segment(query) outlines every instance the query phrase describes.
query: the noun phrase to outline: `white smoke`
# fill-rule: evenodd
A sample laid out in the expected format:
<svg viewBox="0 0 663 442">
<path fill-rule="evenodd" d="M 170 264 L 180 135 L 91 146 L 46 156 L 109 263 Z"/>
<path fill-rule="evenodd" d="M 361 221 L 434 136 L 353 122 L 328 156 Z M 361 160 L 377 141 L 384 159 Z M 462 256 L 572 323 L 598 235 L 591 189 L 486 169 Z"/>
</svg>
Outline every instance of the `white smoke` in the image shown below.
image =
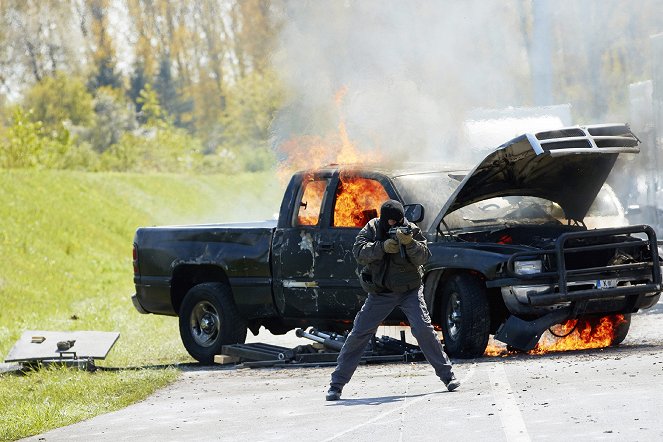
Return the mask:
<svg viewBox="0 0 663 442">
<path fill-rule="evenodd" d="M 364 1 L 358 2 L 333 2 L 297 1 L 287 3 L 280 47 L 273 61 L 290 91 L 291 100 L 278 114 L 273 125 L 276 145 L 297 135 L 324 135 L 336 131 L 341 117 L 345 120 L 350 138 L 361 149 L 380 148 L 382 152 L 401 154 L 409 160 L 438 159 L 447 160 L 450 155 L 458 157 L 459 132 L 467 110 L 482 107 L 514 106 L 523 103 L 529 94 L 529 67 L 514 1 Z M 348 91 L 338 107 L 333 98 L 344 86 Z"/>
</svg>

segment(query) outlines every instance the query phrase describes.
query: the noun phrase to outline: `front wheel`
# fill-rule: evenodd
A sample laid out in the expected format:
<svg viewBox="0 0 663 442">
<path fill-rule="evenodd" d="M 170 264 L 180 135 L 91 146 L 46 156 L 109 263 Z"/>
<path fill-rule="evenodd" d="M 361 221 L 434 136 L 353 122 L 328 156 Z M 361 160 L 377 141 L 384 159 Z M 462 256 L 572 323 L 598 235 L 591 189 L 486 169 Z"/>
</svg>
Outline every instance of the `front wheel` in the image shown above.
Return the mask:
<svg viewBox="0 0 663 442">
<path fill-rule="evenodd" d="M 221 353 L 222 346 L 244 342 L 246 338 L 247 328 L 246 320 L 240 316 L 234 303 L 230 287 L 222 283 L 205 283 L 194 286 L 187 294 L 181 306 L 179 314 L 179 324 L 181 339 L 186 349 L 193 358 L 204 364 L 212 364 L 215 356 Z"/>
<path fill-rule="evenodd" d="M 622 343 L 625 339 L 629 331 L 631 322 L 631 314 L 623 314 L 623 321 L 619 322 L 617 326 L 616 326 L 614 330 L 614 334 L 610 344 L 612 346 L 617 346 Z"/>
<path fill-rule="evenodd" d="M 455 275 L 445 286 L 442 295 L 441 315 L 442 319 L 442 329 L 446 351 L 450 356 L 462 358 L 473 358 L 483 356 L 488 342 L 490 327 L 490 311 L 485 288 L 478 278 L 465 274 Z"/>
</svg>

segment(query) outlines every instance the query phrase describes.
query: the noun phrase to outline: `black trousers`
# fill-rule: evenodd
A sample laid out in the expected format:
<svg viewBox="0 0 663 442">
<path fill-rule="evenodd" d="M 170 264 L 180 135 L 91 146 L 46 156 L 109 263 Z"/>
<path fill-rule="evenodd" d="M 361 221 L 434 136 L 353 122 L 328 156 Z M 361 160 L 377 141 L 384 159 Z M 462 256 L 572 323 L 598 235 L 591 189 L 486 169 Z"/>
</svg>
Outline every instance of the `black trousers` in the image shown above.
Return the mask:
<svg viewBox="0 0 663 442">
<path fill-rule="evenodd" d="M 385 318 L 397 307 L 403 311 L 409 322 L 411 330 L 428 362 L 432 365 L 437 376 L 444 382 L 448 382 L 452 375 L 452 368 L 450 360 L 443 350 L 442 346 L 431 323 L 430 317 L 423 298 L 423 285 L 419 288 L 402 293 L 389 293 L 369 294 L 363 306 L 354 319 L 354 325 L 343 346 L 338 358 L 338 364 L 331 377 L 330 385 L 341 388 L 350 380 L 357 367 L 369 341 Z"/>
</svg>

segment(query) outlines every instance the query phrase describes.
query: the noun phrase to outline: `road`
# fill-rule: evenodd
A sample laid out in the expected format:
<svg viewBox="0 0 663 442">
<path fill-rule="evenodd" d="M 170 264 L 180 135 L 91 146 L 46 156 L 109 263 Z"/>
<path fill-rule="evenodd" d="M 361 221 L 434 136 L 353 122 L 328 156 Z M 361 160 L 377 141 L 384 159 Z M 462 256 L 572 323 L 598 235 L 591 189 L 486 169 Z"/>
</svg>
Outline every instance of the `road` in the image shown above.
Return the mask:
<svg viewBox="0 0 663 442">
<path fill-rule="evenodd" d="M 621 347 L 539 355 L 514 355 L 455 362 L 455 372 L 463 383 L 459 390 L 449 394 L 427 363 L 398 363 L 360 366 L 338 402 L 325 402 L 324 397 L 332 368 L 244 369 L 188 367 L 175 383 L 141 402 L 125 409 L 27 439 L 31 441 L 62 441 L 81 440 L 112 441 L 131 440 L 178 441 L 194 438 L 199 440 L 302 441 L 365 440 L 396 441 L 499 441 L 560 440 L 663 441 L 663 366 L 663 303 L 647 311 L 634 316 L 629 335 Z"/>
</svg>

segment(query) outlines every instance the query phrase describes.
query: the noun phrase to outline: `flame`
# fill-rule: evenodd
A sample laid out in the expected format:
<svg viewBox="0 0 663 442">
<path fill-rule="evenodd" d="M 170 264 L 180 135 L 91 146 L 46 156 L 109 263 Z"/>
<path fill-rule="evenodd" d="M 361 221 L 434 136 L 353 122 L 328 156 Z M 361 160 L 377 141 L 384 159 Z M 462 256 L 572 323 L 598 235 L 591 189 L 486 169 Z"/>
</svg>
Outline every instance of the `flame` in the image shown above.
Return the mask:
<svg viewBox="0 0 663 442">
<path fill-rule="evenodd" d="M 297 219 L 298 225 L 317 225 L 325 191 L 328 183 L 324 180 L 314 180 L 312 176 L 309 175 L 304 181 L 304 192 L 302 198 L 302 203 L 297 214 Z"/>
<path fill-rule="evenodd" d="M 292 138 L 280 144 L 277 149 L 284 156 L 284 160 L 279 163 L 278 174 L 282 182 L 287 181 L 294 171 L 315 168 L 330 164 L 349 163 L 368 163 L 378 161 L 382 158 L 377 149 L 365 150 L 360 150 L 356 144 L 350 138 L 341 108 L 343 100 L 349 89 L 344 86 L 337 91 L 334 97 L 334 101 L 338 110 L 339 120 L 337 127 L 337 132 L 324 135 L 300 135 Z"/>
<path fill-rule="evenodd" d="M 350 176 L 341 175 L 341 182 L 336 193 L 336 200 L 334 210 L 334 227 L 363 227 L 369 220 L 378 216 L 378 209 L 383 202 L 389 198 L 384 188 L 378 181 Z"/>
<path fill-rule="evenodd" d="M 532 354 L 544 354 L 549 352 L 553 352 L 597 348 L 603 348 L 611 345 L 615 336 L 617 329 L 625 320 L 623 315 L 611 315 L 599 318 L 584 318 L 573 320 L 569 320 L 553 329 L 556 334 L 564 337 L 558 338 L 552 335 L 544 335 L 535 348 L 528 353 Z"/>
<path fill-rule="evenodd" d="M 611 345 L 619 327 L 625 320 L 623 315 L 610 315 L 605 317 L 595 318 L 585 318 L 570 320 L 551 328 L 554 333 L 546 332 L 534 349 L 530 350 L 527 354 L 534 355 L 542 355 L 547 353 L 587 349 L 604 348 Z M 500 356 L 504 357 L 518 352 L 509 350 L 506 346 L 491 339 L 484 353 L 485 356 Z"/>
<path fill-rule="evenodd" d="M 484 356 L 489 356 L 493 357 L 500 356 L 506 356 L 512 353 L 507 350 L 506 345 L 496 342 L 491 337 L 484 353 Z"/>
<path fill-rule="evenodd" d="M 363 227 L 369 220 L 378 216 L 378 209 L 383 202 L 389 198 L 382 184 L 375 180 L 354 176 L 346 173 L 340 175 L 340 183 L 337 189 L 334 205 L 334 212 L 333 227 Z M 327 180 L 316 180 L 310 175 L 304 179 L 304 190 L 300 207 L 297 214 L 298 225 L 317 225 L 327 185 Z"/>
</svg>

